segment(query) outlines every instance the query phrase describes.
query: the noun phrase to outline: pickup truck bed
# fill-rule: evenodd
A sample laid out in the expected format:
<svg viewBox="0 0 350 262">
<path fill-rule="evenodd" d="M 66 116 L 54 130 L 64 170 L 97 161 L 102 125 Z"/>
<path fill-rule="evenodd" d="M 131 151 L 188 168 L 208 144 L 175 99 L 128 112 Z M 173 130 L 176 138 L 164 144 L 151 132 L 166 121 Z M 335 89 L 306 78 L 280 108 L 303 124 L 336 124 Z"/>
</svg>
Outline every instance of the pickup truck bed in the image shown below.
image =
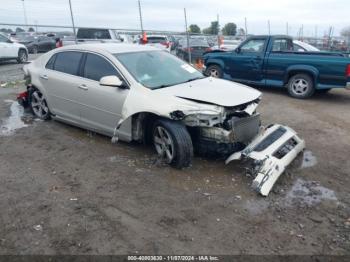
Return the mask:
<svg viewBox="0 0 350 262">
<path fill-rule="evenodd" d="M 316 90 L 320 90 L 327 91 L 333 88 L 341 88 L 350 87 L 350 58 L 340 53 L 314 52 L 297 52 L 293 51 L 293 43 L 292 38 L 285 36 L 258 36 L 249 38 L 240 45 L 235 51 L 229 52 L 217 52 L 207 53 L 204 57 L 204 61 L 206 68 L 205 74 L 253 85 L 281 87 L 286 87 L 290 95 L 297 98 L 307 98 L 313 95 Z"/>
</svg>

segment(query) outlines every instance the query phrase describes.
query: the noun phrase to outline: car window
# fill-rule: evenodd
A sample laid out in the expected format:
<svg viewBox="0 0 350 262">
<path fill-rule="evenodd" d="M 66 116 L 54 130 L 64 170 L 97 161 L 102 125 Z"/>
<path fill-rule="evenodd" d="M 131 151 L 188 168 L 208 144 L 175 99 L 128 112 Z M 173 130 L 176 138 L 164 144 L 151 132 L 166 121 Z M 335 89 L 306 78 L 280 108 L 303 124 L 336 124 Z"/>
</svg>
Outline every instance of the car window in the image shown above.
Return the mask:
<svg viewBox="0 0 350 262">
<path fill-rule="evenodd" d="M 111 64 L 110 62 L 98 55 L 91 54 L 87 54 L 84 70 L 83 75 L 86 78 L 97 81 L 100 81 L 101 78 L 105 76 L 115 75 L 119 77 L 119 75 L 116 70 Z"/>
<path fill-rule="evenodd" d="M 167 40 L 166 37 L 149 37 L 147 39 L 149 44 L 150 43 L 161 43 L 166 41 Z"/>
<path fill-rule="evenodd" d="M 273 45 L 272 51 L 275 52 L 283 52 L 292 51 L 293 49 L 293 45 L 291 40 L 285 39 L 275 39 Z"/>
<path fill-rule="evenodd" d="M 306 50 L 304 48 L 297 44 L 293 44 L 293 51 L 300 52 L 305 52 Z"/>
<path fill-rule="evenodd" d="M 0 42 L 7 42 L 8 40 L 6 37 L 0 34 Z"/>
<path fill-rule="evenodd" d="M 77 38 L 82 39 L 111 39 L 111 36 L 108 29 L 79 29 L 77 34 Z"/>
<path fill-rule="evenodd" d="M 241 51 L 244 52 L 263 52 L 264 47 L 265 43 L 265 39 L 251 39 L 242 46 L 241 47 Z"/>
<path fill-rule="evenodd" d="M 81 58 L 82 58 L 82 53 L 78 52 L 70 51 L 66 51 L 68 52 L 64 52 L 58 53 L 54 63 L 54 70 L 62 72 L 73 75 L 77 75 Z"/>
<path fill-rule="evenodd" d="M 47 63 L 45 67 L 46 69 L 50 69 L 53 70 L 54 68 L 54 63 L 56 59 L 57 55 L 56 54 L 52 56 Z"/>
</svg>

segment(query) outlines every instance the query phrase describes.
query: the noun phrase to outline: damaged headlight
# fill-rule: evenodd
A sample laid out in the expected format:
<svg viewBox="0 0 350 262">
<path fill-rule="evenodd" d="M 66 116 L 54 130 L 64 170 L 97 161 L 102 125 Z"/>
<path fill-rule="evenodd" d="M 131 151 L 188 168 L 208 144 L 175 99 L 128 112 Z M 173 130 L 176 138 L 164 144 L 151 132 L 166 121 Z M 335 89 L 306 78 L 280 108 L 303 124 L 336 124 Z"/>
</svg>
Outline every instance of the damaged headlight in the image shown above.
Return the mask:
<svg viewBox="0 0 350 262">
<path fill-rule="evenodd" d="M 223 123 L 224 119 L 224 116 L 221 114 L 203 114 L 200 113 L 196 114 L 192 114 L 185 117 L 184 120 L 187 126 L 197 126 L 201 127 L 202 126 L 211 127 L 218 124 Z"/>
</svg>

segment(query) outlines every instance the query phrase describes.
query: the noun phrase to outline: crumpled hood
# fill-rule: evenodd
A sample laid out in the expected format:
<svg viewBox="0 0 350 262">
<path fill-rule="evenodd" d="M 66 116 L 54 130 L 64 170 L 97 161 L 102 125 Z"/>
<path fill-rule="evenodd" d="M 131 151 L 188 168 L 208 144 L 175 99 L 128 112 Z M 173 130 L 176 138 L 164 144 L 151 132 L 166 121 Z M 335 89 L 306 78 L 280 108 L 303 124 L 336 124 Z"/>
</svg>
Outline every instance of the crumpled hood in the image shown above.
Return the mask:
<svg viewBox="0 0 350 262">
<path fill-rule="evenodd" d="M 153 91 L 154 92 L 158 92 L 163 94 L 172 95 L 182 98 L 194 100 L 201 102 L 213 104 L 222 106 L 227 107 L 232 107 L 251 102 L 257 99 L 261 96 L 261 92 L 258 91 L 250 87 L 237 83 L 225 80 L 210 77 L 198 80 L 187 83 L 177 85 Z"/>
</svg>

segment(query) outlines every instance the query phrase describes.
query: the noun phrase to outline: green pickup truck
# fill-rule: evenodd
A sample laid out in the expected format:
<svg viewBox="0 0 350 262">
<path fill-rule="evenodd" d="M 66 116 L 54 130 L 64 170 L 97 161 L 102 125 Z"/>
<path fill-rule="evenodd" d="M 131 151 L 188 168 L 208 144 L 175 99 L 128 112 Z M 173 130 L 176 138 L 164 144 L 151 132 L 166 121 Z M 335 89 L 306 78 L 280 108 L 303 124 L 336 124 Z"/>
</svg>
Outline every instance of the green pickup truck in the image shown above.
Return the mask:
<svg viewBox="0 0 350 262">
<path fill-rule="evenodd" d="M 320 92 L 326 92 L 334 88 L 350 88 L 350 58 L 344 54 L 338 53 L 316 52 L 299 52 L 293 51 L 293 39 L 287 36 L 254 36 L 247 39 L 233 51 L 229 52 L 216 51 L 207 53 L 203 56 L 205 67 L 205 74 L 212 77 L 223 78 L 246 84 L 271 87 L 277 87 L 286 88 L 291 96 L 297 98 L 307 98 L 312 96 L 316 90 Z"/>
</svg>

